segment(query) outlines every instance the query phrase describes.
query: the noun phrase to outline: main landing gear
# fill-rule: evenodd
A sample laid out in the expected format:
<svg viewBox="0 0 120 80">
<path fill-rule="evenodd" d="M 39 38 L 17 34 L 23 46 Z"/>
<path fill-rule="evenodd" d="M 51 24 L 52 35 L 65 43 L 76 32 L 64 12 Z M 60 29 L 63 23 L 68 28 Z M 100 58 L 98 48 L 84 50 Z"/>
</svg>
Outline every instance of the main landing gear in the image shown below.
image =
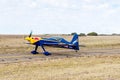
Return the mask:
<svg viewBox="0 0 120 80">
<path fill-rule="evenodd" d="M 47 52 L 44 47 L 45 46 L 41 46 L 41 47 L 43 50 L 44 51 L 43 54 L 47 56 L 51 55 L 51 53 Z M 35 50 L 31 51 L 32 54 L 38 54 L 37 50 L 38 46 L 36 44 Z"/>
</svg>

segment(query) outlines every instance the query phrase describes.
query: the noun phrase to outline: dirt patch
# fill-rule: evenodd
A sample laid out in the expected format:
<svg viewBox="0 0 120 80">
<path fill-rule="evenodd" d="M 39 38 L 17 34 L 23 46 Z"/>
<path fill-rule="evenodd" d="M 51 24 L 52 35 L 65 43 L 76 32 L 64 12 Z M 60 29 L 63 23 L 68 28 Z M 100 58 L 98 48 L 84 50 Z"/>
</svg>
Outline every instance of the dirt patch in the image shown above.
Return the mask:
<svg viewBox="0 0 120 80">
<path fill-rule="evenodd" d="M 120 57 L 120 49 L 92 49 L 90 50 L 81 50 L 77 52 L 71 51 L 72 50 L 68 51 L 70 50 L 65 51 L 65 50 L 57 52 L 52 52 L 52 55 L 48 56 L 43 55 L 42 53 L 35 55 L 28 53 L 22 54 L 24 53 L 20 54 L 22 53 L 7 54 L 0 54 L 0 61 L 1 65 L 3 63 L 15 63 L 22 62 L 33 61 L 44 60 L 59 59 L 65 58 L 80 57 L 87 57 L 85 56 L 90 57 L 88 56 L 104 57 L 102 56 L 106 57 L 104 56 L 108 57 L 112 56 L 117 55 L 117 57 Z"/>
</svg>

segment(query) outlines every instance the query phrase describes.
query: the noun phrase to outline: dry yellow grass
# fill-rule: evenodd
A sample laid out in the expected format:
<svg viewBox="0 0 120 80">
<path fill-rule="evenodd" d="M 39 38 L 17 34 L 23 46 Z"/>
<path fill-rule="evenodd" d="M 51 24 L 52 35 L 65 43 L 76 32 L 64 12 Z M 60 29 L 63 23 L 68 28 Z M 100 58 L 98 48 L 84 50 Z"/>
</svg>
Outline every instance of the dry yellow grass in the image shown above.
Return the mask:
<svg viewBox="0 0 120 80">
<path fill-rule="evenodd" d="M 24 36 L 17 35 L 19 36 L 15 35 L 11 35 L 7 36 L 8 35 L 2 35 L 4 36 L 0 36 L 0 54 L 13 53 L 18 53 L 19 52 L 23 53 L 28 52 L 26 51 L 31 49 L 31 47 L 27 45 L 25 39 L 24 41 Z"/>
<path fill-rule="evenodd" d="M 88 48 L 120 48 L 120 36 L 89 36 L 85 37 L 80 37 L 80 41 L 79 39 L 81 45 L 85 45 L 87 49 Z"/>
<path fill-rule="evenodd" d="M 100 57 L 98 56 L 94 57 L 96 56 L 87 57 L 86 55 L 86 57 L 76 58 L 68 58 L 56 60 L 37 61 L 35 62 L 24 62 L 8 64 L 1 64 L 0 67 L 0 80 L 120 80 L 120 56 L 113 56 L 109 57 L 105 56 Z"/>
</svg>

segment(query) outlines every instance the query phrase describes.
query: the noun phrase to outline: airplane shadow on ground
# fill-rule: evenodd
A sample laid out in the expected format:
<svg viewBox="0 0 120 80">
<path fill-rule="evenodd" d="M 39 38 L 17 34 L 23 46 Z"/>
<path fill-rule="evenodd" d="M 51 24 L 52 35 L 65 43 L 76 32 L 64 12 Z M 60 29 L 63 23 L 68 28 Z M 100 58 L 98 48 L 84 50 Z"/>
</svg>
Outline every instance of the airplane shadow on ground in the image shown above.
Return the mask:
<svg viewBox="0 0 120 80">
<path fill-rule="evenodd" d="M 79 52 L 71 51 L 61 51 L 57 52 L 51 52 L 53 53 L 49 56 L 53 57 L 51 56 L 55 56 L 58 57 L 56 56 L 61 57 L 73 57 L 80 56 L 80 52 L 78 51 Z"/>
</svg>

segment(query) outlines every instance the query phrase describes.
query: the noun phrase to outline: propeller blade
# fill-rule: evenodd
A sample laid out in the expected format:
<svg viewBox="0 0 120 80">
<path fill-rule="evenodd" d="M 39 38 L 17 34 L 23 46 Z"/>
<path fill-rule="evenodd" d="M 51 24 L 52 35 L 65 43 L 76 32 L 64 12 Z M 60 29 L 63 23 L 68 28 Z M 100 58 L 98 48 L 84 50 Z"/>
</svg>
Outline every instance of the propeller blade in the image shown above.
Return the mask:
<svg viewBox="0 0 120 80">
<path fill-rule="evenodd" d="M 32 32 L 31 30 L 29 37 L 33 36 L 32 35 Z"/>
</svg>

